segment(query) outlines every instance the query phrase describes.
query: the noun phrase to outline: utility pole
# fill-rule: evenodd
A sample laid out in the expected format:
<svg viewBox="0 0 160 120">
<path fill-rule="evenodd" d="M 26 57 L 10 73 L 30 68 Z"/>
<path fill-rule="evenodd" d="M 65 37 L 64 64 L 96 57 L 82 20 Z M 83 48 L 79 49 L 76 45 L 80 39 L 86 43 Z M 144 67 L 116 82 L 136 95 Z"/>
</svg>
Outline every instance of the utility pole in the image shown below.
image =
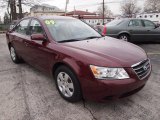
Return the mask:
<svg viewBox="0 0 160 120">
<path fill-rule="evenodd" d="M 70 0 L 66 0 L 65 12 L 65 17 L 67 13 L 67 8 L 69 1 Z"/>
<path fill-rule="evenodd" d="M 103 1 L 102 5 L 103 3 L 103 26 L 104 24 L 104 20 L 105 14 L 104 16 L 105 12 L 104 0 Z"/>
<path fill-rule="evenodd" d="M 11 17 L 11 20 L 16 20 L 17 18 L 16 5 L 16 1 L 15 0 L 11 0 L 10 3 L 11 15 L 12 19 Z"/>
<path fill-rule="evenodd" d="M 23 18 L 22 7 L 22 3 L 21 2 L 23 1 L 19 0 L 18 1 L 19 13 L 19 19 Z"/>
</svg>

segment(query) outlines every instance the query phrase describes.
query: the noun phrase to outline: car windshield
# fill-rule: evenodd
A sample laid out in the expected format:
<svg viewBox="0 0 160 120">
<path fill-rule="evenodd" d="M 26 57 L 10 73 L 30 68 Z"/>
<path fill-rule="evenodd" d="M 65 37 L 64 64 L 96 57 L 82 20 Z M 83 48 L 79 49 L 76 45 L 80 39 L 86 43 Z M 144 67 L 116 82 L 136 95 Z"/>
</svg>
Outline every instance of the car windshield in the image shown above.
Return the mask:
<svg viewBox="0 0 160 120">
<path fill-rule="evenodd" d="M 83 22 L 77 19 L 57 19 L 53 20 L 45 20 L 45 24 L 46 24 L 53 38 L 58 42 L 71 42 L 87 39 L 89 39 L 101 37 L 101 35 L 92 28 Z"/>
<path fill-rule="evenodd" d="M 108 26 L 115 26 L 120 24 L 123 20 L 114 20 L 106 24 Z"/>
</svg>

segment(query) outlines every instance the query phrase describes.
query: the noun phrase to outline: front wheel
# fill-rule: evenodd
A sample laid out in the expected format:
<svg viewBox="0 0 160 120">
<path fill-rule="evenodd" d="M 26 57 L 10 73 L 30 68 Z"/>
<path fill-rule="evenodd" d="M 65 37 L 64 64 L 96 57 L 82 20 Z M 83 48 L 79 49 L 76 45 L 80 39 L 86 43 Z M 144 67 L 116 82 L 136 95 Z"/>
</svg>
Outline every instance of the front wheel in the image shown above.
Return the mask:
<svg viewBox="0 0 160 120">
<path fill-rule="evenodd" d="M 66 100 L 70 102 L 76 102 L 80 101 L 82 97 L 81 98 L 81 93 L 80 84 L 76 76 L 72 71 L 71 69 L 65 66 L 61 66 L 56 70 L 55 74 L 56 86 L 61 96 Z"/>
</svg>

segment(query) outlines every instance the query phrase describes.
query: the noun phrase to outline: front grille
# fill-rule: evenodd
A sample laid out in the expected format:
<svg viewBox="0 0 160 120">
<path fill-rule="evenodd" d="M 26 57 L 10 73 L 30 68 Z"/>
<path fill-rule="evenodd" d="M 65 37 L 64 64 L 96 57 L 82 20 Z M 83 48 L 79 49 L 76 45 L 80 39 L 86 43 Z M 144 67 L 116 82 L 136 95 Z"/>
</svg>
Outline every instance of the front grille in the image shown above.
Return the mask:
<svg viewBox="0 0 160 120">
<path fill-rule="evenodd" d="M 135 72 L 140 79 L 142 79 L 146 77 L 150 71 L 151 68 L 150 61 L 148 58 L 147 60 L 145 60 L 136 64 L 132 65 L 132 67 Z"/>
</svg>

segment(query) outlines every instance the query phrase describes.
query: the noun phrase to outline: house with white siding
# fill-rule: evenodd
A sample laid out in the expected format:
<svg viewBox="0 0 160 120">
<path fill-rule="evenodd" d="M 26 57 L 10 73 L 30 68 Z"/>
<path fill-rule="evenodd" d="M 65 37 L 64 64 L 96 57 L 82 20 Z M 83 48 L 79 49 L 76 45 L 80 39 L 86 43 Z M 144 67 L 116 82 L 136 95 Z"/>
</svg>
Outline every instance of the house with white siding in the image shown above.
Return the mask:
<svg viewBox="0 0 160 120">
<path fill-rule="evenodd" d="M 160 13 L 141 13 L 143 14 L 139 14 L 135 17 L 137 18 L 146 19 L 153 21 L 155 23 L 160 23 Z"/>
<path fill-rule="evenodd" d="M 74 11 L 69 12 L 65 15 L 67 16 L 74 17 L 82 20 L 87 23 L 91 25 L 103 24 L 103 17 L 99 15 L 96 13 L 89 12 L 87 11 L 76 10 Z M 104 23 L 107 23 L 114 19 L 114 18 L 105 17 L 104 19 Z"/>
</svg>

